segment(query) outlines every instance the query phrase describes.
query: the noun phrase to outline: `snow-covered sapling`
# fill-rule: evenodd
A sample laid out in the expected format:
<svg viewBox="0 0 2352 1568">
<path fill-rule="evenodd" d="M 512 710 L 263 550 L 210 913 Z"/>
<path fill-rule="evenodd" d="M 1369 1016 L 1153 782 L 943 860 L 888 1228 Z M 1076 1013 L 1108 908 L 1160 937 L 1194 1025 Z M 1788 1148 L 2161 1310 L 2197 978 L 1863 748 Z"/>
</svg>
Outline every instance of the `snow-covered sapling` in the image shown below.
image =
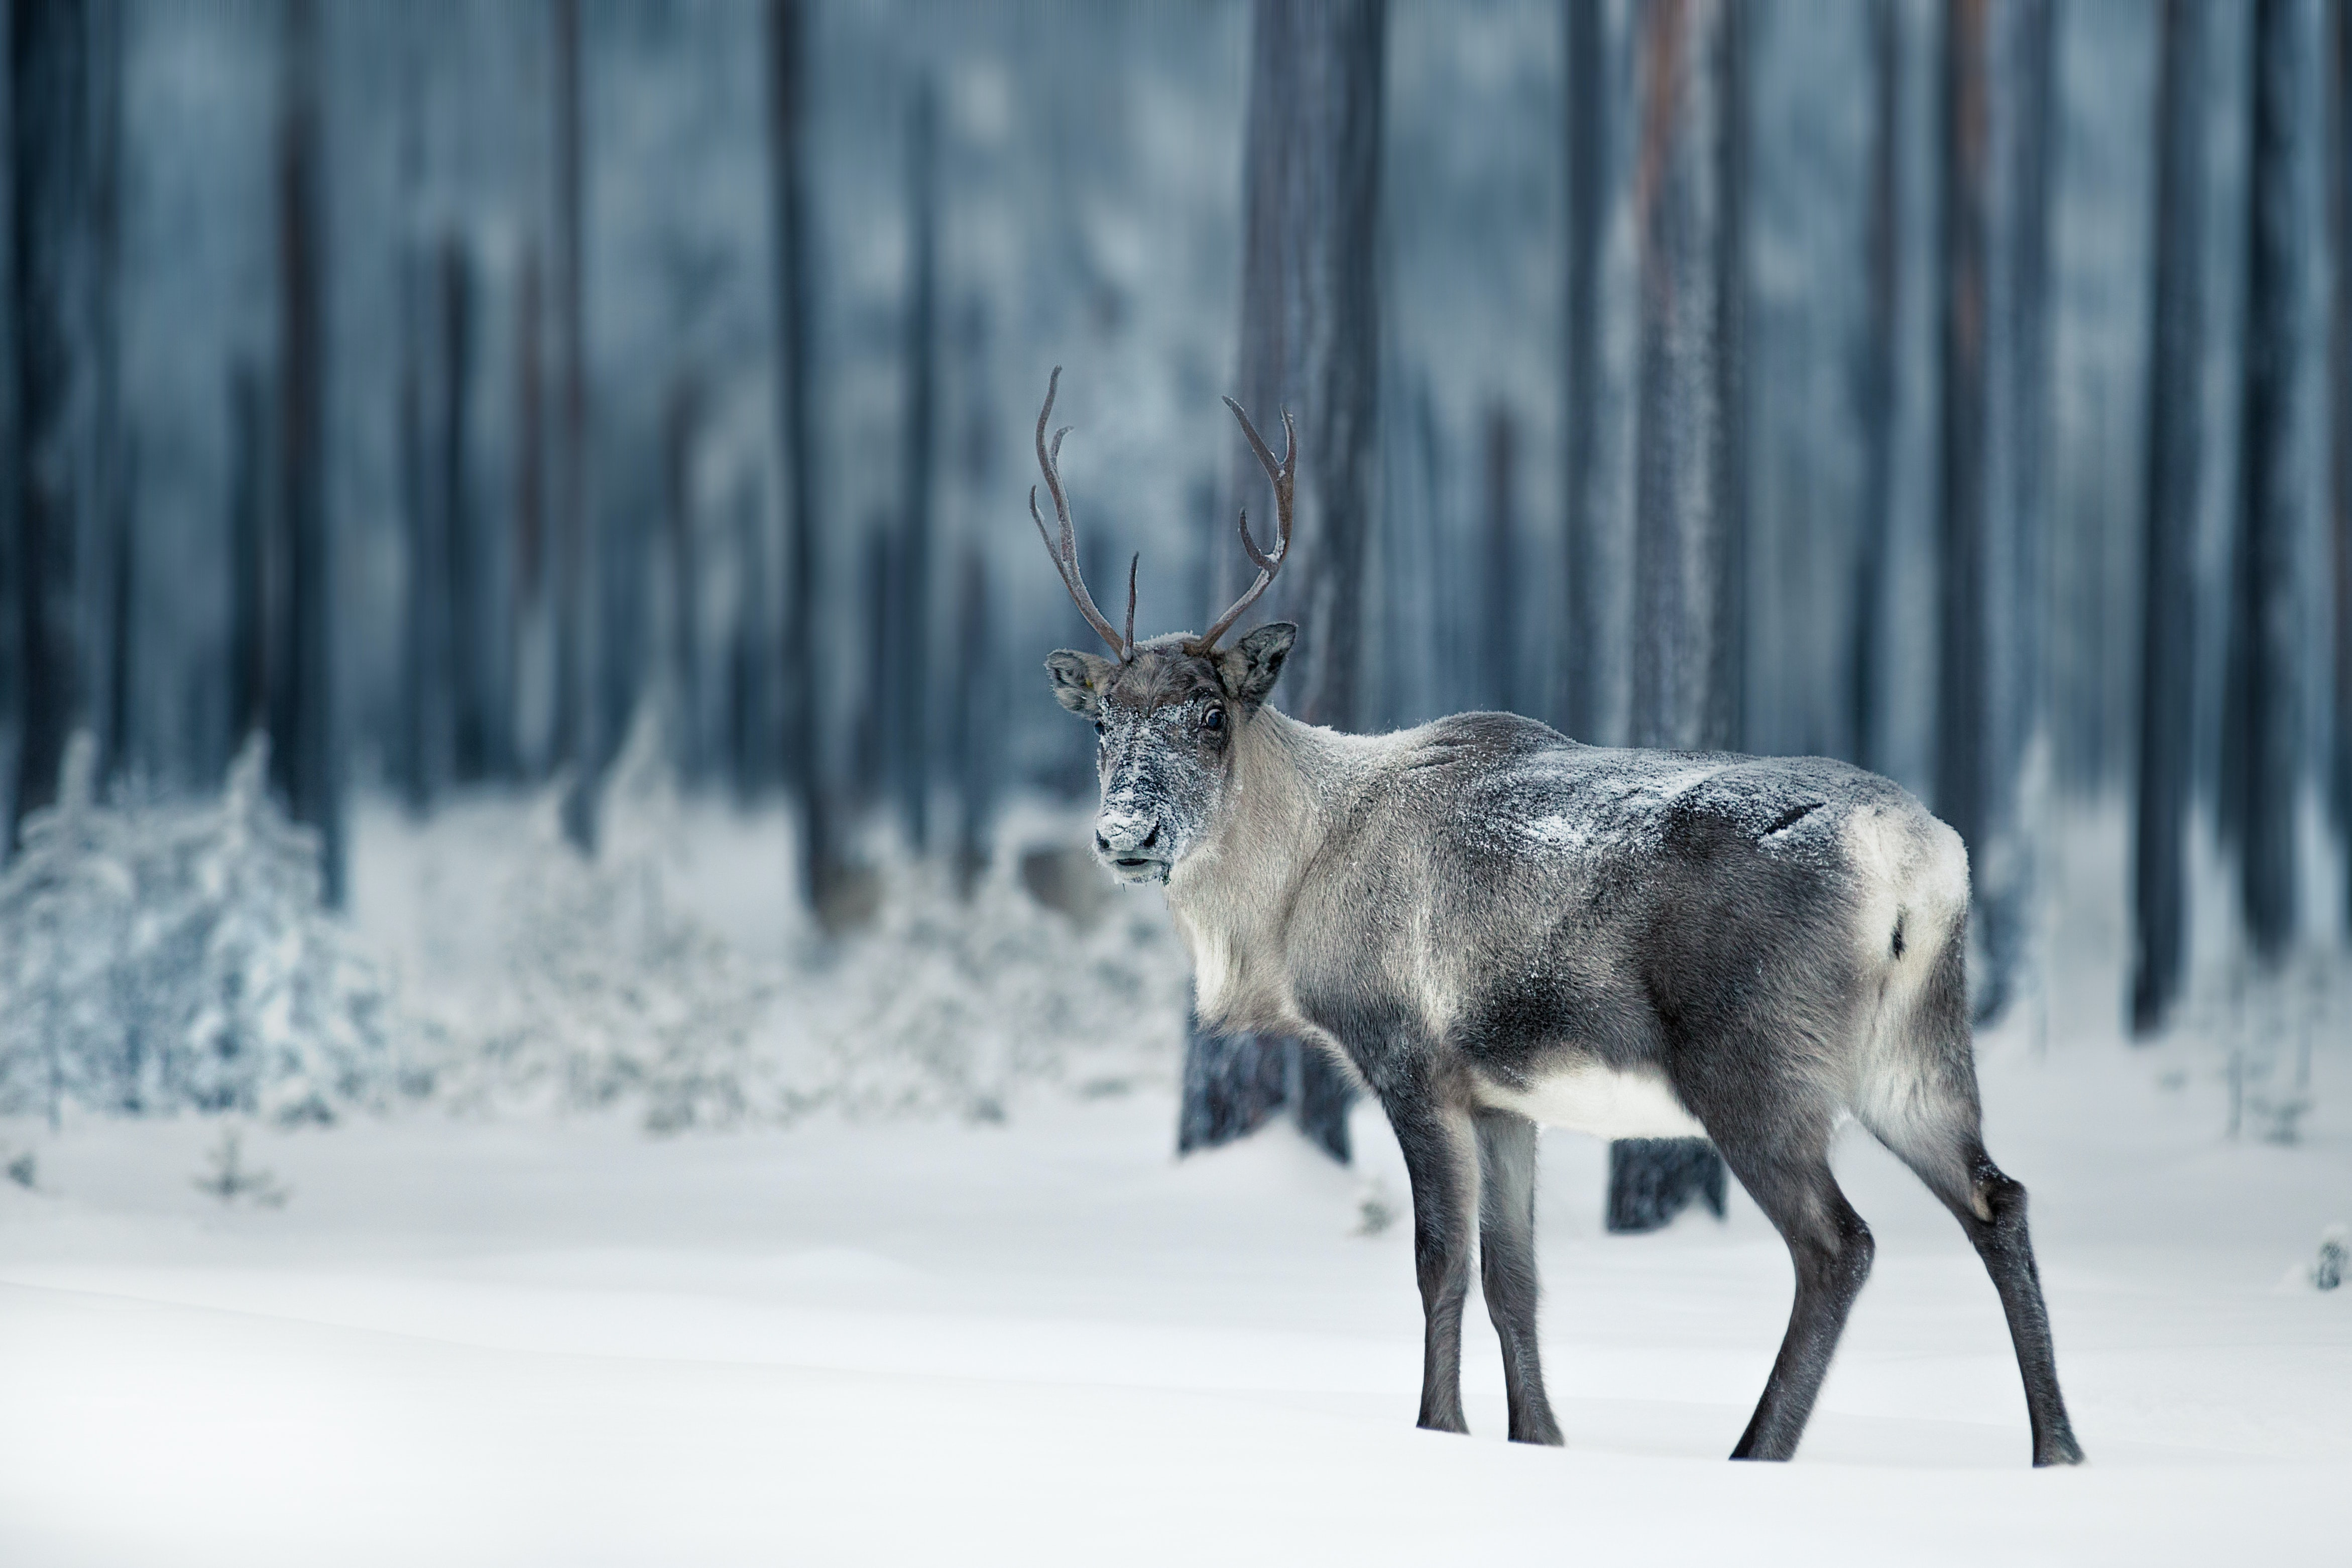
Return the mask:
<svg viewBox="0 0 2352 1568">
<path fill-rule="evenodd" d="M 276 1181 L 270 1170 L 247 1168 L 243 1162 L 240 1133 L 234 1127 L 225 1127 L 218 1141 L 206 1155 L 209 1169 L 191 1178 L 197 1190 L 216 1197 L 225 1205 L 247 1198 L 257 1207 L 275 1208 L 283 1207 L 291 1192 Z"/>
<path fill-rule="evenodd" d="M 1081 579 L 1048 387 L 1035 449 L 1060 524 L 1058 543 L 1030 508 L 1072 598 L 1114 656 L 1057 651 L 1046 661 L 1057 699 L 1098 731 L 1097 855 L 1123 883 L 1160 884 L 1192 959 L 1203 1025 L 1306 1038 L 1349 1066 L 1386 1111 L 1409 1167 L 1425 1333 L 1421 1426 L 1461 1432 L 1460 1342 L 1475 1224 L 1486 1303 L 1502 1345 L 1512 1438 L 1559 1443 L 1538 1360 L 1533 1201 L 1538 1124 L 1609 1136 L 1707 1136 L 1783 1237 L 1796 1263 L 1795 1306 L 1778 1360 L 1734 1457 L 1783 1460 L 1794 1453 L 1874 1250 L 1871 1233 L 1832 1177 L 1829 1140 L 1849 1112 L 1906 1163 L 1962 1224 L 1998 1288 L 2024 1379 L 2035 1464 L 2077 1462 L 2028 1233 L 2025 1188 L 1996 1168 L 1982 1145 L 1965 965 L 1970 874 L 1960 837 L 1894 783 L 1836 761 L 1591 747 L 1509 714 L 1465 714 L 1386 737 L 1357 737 L 1294 722 L 1268 704 L 1298 628 L 1272 622 L 1218 646 L 1283 567 L 1291 542 L 1296 435 L 1286 414 L 1281 461 L 1228 399 L 1274 488 L 1277 525 L 1270 554 L 1239 524 L 1257 579 L 1205 634 L 1133 638 L 1134 572 L 1123 632 L 1097 611 Z"/>
</svg>

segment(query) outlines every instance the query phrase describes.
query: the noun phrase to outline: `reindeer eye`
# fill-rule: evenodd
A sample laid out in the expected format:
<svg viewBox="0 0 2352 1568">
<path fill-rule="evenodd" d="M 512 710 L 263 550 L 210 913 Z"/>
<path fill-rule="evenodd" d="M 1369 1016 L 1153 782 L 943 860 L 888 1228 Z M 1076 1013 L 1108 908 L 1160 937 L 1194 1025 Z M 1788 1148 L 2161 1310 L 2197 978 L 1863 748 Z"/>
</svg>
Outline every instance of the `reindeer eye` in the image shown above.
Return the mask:
<svg viewBox="0 0 2352 1568">
<path fill-rule="evenodd" d="M 1096 720 L 1093 727 L 1098 737 L 1105 734 L 1105 725 L 1101 720 Z"/>
<path fill-rule="evenodd" d="M 1213 732 L 1222 730 L 1224 723 L 1224 716 L 1222 708 L 1212 707 L 1202 719 L 1202 727 L 1204 730 Z"/>
</svg>

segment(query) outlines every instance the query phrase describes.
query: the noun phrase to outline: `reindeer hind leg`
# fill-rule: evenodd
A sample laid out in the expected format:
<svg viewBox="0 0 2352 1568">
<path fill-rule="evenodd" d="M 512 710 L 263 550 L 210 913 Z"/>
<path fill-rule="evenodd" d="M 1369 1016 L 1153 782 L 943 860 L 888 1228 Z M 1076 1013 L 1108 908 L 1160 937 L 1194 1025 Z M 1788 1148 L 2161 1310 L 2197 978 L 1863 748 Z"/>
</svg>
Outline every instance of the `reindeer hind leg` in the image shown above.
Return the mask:
<svg viewBox="0 0 2352 1568">
<path fill-rule="evenodd" d="M 1563 1441 L 1545 1393 L 1538 1345 L 1538 1276 L 1534 1240 L 1534 1191 L 1537 1170 L 1538 1130 L 1533 1121 L 1508 1112 L 1488 1109 L 1474 1114 L 1480 1155 L 1480 1261 L 1485 1298 L 1502 1348 L 1511 1441 L 1558 1446 Z"/>
</svg>

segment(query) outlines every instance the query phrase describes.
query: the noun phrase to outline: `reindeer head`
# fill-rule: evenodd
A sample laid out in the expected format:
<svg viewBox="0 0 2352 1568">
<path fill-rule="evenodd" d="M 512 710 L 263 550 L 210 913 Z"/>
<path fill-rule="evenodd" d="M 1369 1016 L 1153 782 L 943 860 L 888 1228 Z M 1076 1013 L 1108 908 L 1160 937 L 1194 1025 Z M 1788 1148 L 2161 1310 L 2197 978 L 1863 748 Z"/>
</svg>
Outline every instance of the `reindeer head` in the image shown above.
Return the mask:
<svg viewBox="0 0 2352 1568">
<path fill-rule="evenodd" d="M 1216 643 L 1263 593 L 1286 559 L 1291 539 L 1296 433 L 1285 413 L 1286 454 L 1278 464 L 1237 402 L 1225 399 L 1274 486 L 1277 513 L 1276 549 L 1269 555 L 1257 549 L 1243 511 L 1237 526 L 1244 552 L 1259 570 L 1257 579 L 1206 632 L 1133 640 L 1137 562 L 1131 559 L 1125 630 L 1117 630 L 1097 610 L 1080 575 L 1069 505 L 1056 465 L 1065 429 L 1046 434 L 1060 373 L 1055 368 L 1036 427 L 1036 454 L 1060 523 L 1058 545 L 1043 519 L 1033 486 L 1032 516 L 1077 608 L 1117 656 L 1058 650 L 1045 661 L 1058 701 L 1096 726 L 1100 798 L 1095 830 L 1096 854 L 1121 881 L 1166 883 L 1171 866 L 1200 841 L 1217 814 L 1229 779 L 1235 739 L 1258 713 L 1280 673 L 1298 629 L 1288 622 L 1269 623 L 1246 633 L 1234 648 L 1219 650 Z"/>
</svg>

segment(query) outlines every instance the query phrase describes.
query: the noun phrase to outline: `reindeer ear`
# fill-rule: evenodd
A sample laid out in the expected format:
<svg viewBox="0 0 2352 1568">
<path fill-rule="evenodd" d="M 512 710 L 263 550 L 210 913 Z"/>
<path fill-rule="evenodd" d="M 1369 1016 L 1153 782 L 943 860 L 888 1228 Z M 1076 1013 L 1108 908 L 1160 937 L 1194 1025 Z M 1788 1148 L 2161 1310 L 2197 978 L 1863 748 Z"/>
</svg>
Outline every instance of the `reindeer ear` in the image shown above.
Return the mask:
<svg viewBox="0 0 2352 1568">
<path fill-rule="evenodd" d="M 1045 662 L 1058 702 L 1067 709 L 1090 719 L 1099 718 L 1101 698 L 1108 691 L 1117 666 L 1108 658 L 1071 650 L 1058 650 L 1050 654 Z"/>
<path fill-rule="evenodd" d="M 1299 629 L 1290 622 L 1271 622 L 1252 630 L 1234 647 L 1219 653 L 1220 675 L 1230 696 L 1250 710 L 1263 703 L 1278 678 Z"/>
</svg>

